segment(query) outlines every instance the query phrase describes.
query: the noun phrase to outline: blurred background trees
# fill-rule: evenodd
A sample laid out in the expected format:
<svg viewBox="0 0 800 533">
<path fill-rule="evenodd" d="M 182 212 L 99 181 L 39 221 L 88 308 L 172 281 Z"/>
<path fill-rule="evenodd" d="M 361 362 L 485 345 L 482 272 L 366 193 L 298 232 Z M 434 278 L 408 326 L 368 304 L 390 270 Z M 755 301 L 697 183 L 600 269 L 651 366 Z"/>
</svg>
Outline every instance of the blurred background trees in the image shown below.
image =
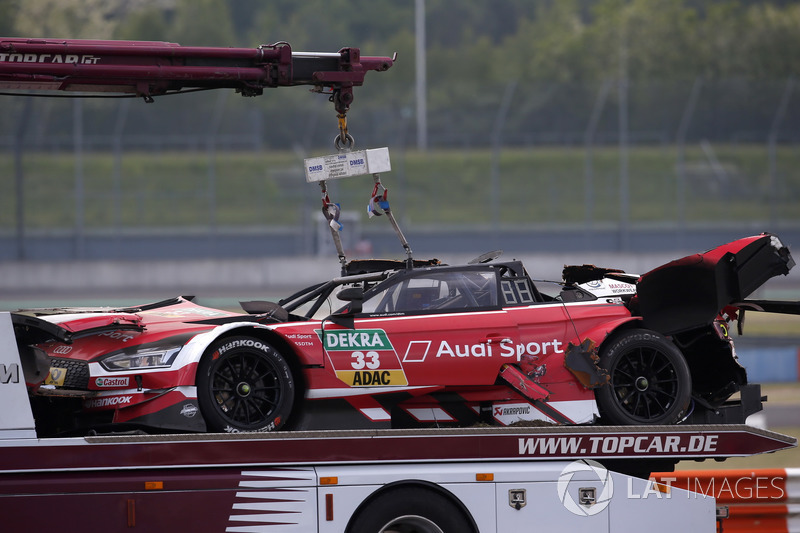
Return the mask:
<svg viewBox="0 0 800 533">
<path fill-rule="evenodd" d="M 498 0 L 487 2 L 425 0 L 427 77 L 427 129 L 431 154 L 415 154 L 415 12 L 417 2 L 389 0 L 0 0 L 0 36 L 16 37 L 151 40 L 174 42 L 185 46 L 252 47 L 286 40 L 295 51 L 334 52 L 345 46 L 359 47 L 363 55 L 399 55 L 390 72 L 368 74 L 365 86 L 357 88 L 348 123 L 359 147 L 390 146 L 410 226 L 479 225 L 492 236 L 499 225 L 518 227 L 526 223 L 549 238 L 552 228 L 568 226 L 585 235 L 602 225 L 620 233 L 618 248 L 629 248 L 628 231 L 643 223 L 690 235 L 694 226 L 741 226 L 763 230 L 800 227 L 800 95 L 795 80 L 800 72 L 800 2 L 785 0 Z M 76 225 L 74 233 L 112 226 L 116 232 L 137 227 L 256 225 L 262 230 L 281 223 L 293 228 L 309 220 L 308 187 L 297 174 L 301 157 L 331 151 L 336 118 L 326 96 L 311 95 L 304 89 L 278 88 L 256 98 L 241 98 L 226 90 L 155 99 L 155 104 L 105 99 L 76 104 L 72 100 L 38 99 L 29 107 L 9 98 L 9 110 L 0 116 L 0 171 L 14 175 L 13 150 L 21 146 L 37 158 L 25 158 L 26 227 L 52 233 Z M 20 223 L 13 217 L 15 192 L 8 181 L 0 183 L 0 236 Z M 242 208 L 242 191 L 255 191 L 251 212 Z M 86 151 L 86 165 L 74 165 L 69 152 Z M 79 115 L 81 146 L 75 143 Z M 276 151 L 279 163 L 266 157 Z M 150 166 L 164 161 L 161 171 Z"/>
<path fill-rule="evenodd" d="M 464 2 L 457 0 L 426 0 L 428 51 L 432 78 L 458 79 L 480 77 L 485 81 L 512 79 L 557 81 L 598 80 L 617 73 L 621 46 L 627 48 L 628 74 L 631 79 L 672 79 L 698 76 L 784 78 L 800 70 L 800 4 L 791 1 L 699 0 L 509 0 L 493 2 Z M 1 0 L 0 5 L 0 29 L 5 36 L 68 38 L 167 40 L 185 45 L 250 46 L 288 40 L 296 50 L 326 50 L 343 46 L 359 46 L 365 54 L 382 55 L 392 52 L 392 45 L 408 46 L 408 35 L 413 32 L 414 2 L 385 0 L 234 0 Z"/>
</svg>

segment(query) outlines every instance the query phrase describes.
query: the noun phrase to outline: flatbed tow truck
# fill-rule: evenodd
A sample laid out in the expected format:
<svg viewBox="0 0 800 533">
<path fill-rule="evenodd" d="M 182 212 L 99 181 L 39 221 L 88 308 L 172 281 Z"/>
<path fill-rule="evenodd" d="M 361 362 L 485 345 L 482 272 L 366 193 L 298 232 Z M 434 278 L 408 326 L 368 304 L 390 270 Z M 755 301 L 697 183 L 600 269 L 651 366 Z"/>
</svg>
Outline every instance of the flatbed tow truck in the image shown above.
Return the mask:
<svg viewBox="0 0 800 533">
<path fill-rule="evenodd" d="M 5 532 L 25 532 L 45 521 L 68 525 L 68 531 L 161 531 L 194 530 L 209 532 L 306 531 L 329 532 L 511 532 L 556 529 L 574 531 L 639 531 L 644 523 L 649 531 L 713 531 L 717 516 L 714 497 L 675 488 L 648 478 L 653 471 L 669 471 L 681 460 L 715 460 L 772 452 L 797 446 L 794 438 L 744 425 L 488 427 L 402 430 L 358 430 L 223 434 L 113 435 L 57 438 L 37 437 L 9 312 L 0 314 L 0 404 L 5 412 L 0 419 L 0 521 Z"/>
<path fill-rule="evenodd" d="M 681 460 L 717 460 L 772 452 L 796 446 L 796 439 L 745 425 L 479 427 L 438 429 L 308 431 L 224 434 L 115 434 L 74 437 L 43 437 L 37 434 L 10 313 L 0 313 L 0 530 L 20 533 L 45 525 L 68 531 L 338 532 L 433 532 L 446 533 L 543 531 L 713 531 L 718 519 L 714 498 L 652 480 L 651 472 L 669 472 Z M 345 120 L 356 86 L 362 85 L 366 72 L 388 70 L 395 58 L 361 56 L 357 48 L 345 48 L 335 53 L 294 53 L 286 42 L 251 49 L 183 47 L 173 43 L 0 38 L 0 89 L 12 91 L 62 91 L 127 93 L 150 102 L 162 95 L 201 89 L 233 88 L 245 96 L 256 96 L 268 87 L 304 85 L 329 96 L 337 112 L 339 132 L 334 142 L 340 151 L 354 145 Z"/>
</svg>

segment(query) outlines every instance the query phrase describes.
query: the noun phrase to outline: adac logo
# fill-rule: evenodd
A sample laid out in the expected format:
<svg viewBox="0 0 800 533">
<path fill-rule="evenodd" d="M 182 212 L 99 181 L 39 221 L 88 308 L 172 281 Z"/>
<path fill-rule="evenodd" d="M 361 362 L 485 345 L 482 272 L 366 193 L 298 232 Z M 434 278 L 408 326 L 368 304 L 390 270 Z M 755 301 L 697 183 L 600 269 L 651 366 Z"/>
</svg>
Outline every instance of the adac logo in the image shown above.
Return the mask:
<svg viewBox="0 0 800 533">
<path fill-rule="evenodd" d="M 557 490 L 559 499 L 567 510 L 578 516 L 591 516 L 601 513 L 610 503 L 613 493 L 613 479 L 607 469 L 595 461 L 589 460 L 579 460 L 570 463 L 562 470 L 557 483 Z M 580 472 L 588 472 L 589 481 L 572 482 L 573 477 Z M 577 503 L 575 497 L 579 498 Z M 580 476 L 584 478 L 588 476 Z"/>
</svg>

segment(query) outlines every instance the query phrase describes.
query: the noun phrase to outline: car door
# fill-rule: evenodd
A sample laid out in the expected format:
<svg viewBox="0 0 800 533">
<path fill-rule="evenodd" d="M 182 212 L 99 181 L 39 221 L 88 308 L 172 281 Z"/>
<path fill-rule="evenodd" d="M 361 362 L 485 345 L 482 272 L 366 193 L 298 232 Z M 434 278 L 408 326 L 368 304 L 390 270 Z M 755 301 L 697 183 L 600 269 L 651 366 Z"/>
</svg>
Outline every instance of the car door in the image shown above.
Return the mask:
<svg viewBox="0 0 800 533">
<path fill-rule="evenodd" d="M 362 304 L 362 312 L 354 318 L 354 329 L 330 324 L 325 327 L 325 345 L 327 360 L 339 378 L 350 386 L 417 386 L 492 385 L 503 365 L 516 359 L 516 350 L 508 347 L 518 344 L 517 326 L 499 304 L 497 272 L 491 268 L 467 267 L 463 269 L 435 268 L 412 272 L 367 297 Z"/>
</svg>

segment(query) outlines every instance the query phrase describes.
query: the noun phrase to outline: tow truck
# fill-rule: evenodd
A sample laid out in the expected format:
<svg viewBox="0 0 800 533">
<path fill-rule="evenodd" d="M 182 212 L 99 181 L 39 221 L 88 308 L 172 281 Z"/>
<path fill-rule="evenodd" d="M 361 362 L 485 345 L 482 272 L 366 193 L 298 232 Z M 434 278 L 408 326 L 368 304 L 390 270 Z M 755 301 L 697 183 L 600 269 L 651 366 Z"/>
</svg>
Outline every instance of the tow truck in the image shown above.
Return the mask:
<svg viewBox="0 0 800 533">
<path fill-rule="evenodd" d="M 714 531 L 717 518 L 715 498 L 673 487 L 648 477 L 654 471 L 670 471 L 679 460 L 721 459 L 772 452 L 796 446 L 795 438 L 743 425 L 605 427 L 601 426 L 494 427 L 438 429 L 310 431 L 224 434 L 112 435 L 41 438 L 37 437 L 9 312 L 0 313 L 0 465 L 0 522 L 5 532 L 22 532 L 42 523 L 68 524 L 71 531 L 157 531 L 200 530 L 206 532 L 441 532 L 464 533 L 511 532 L 554 529 L 576 531 L 638 531 L 644 523 L 649 531 Z"/>
<path fill-rule="evenodd" d="M 740 424 L 672 426 L 534 426 L 314 431 L 218 434 L 117 434 L 56 437 L 38 436 L 10 312 L 0 312 L 0 522 L 3 532 L 27 531 L 46 523 L 76 531 L 166 531 L 195 529 L 207 532 L 412 532 L 479 533 L 539 530 L 614 531 L 713 531 L 718 518 L 714 498 L 680 489 L 649 478 L 654 471 L 668 472 L 681 460 L 715 460 L 773 452 L 798 445 L 794 438 Z M 366 72 L 388 70 L 396 58 L 362 57 L 355 47 L 332 53 L 293 52 L 287 42 L 250 49 L 185 47 L 172 43 L 21 39 L 0 39 L 0 88 L 8 90 L 102 92 L 123 93 L 150 102 L 162 95 L 202 89 L 233 88 L 245 96 L 257 96 L 265 88 L 305 85 L 330 97 L 338 117 L 337 150 L 348 152 L 354 143 L 345 121 L 356 86 L 362 85 Z M 343 266 L 345 259 L 335 231 L 335 205 L 328 199 L 324 180 L 320 180 L 325 210 Z M 410 258 L 410 249 L 399 228 L 395 228 Z"/>
<path fill-rule="evenodd" d="M 5 531 L 27 531 L 38 510 L 46 508 L 77 531 L 126 531 L 136 527 L 150 532 L 194 528 L 209 532 L 300 531 L 364 533 L 381 532 L 512 532 L 544 528 L 584 531 L 636 531 L 645 522 L 650 531 L 712 531 L 720 515 L 712 495 L 671 486 L 669 473 L 680 460 L 716 460 L 767 453 L 797 446 L 794 438 L 740 424 L 656 426 L 522 425 L 448 428 L 345 430 L 148 435 L 140 432 L 96 434 L 74 437 L 40 435 L 28 395 L 25 373 L 32 368 L 21 360 L 12 313 L 0 313 L 0 404 L 5 409 L 0 421 L 0 511 Z"/>
<path fill-rule="evenodd" d="M 203 90 L 230 88 L 245 97 L 262 95 L 265 88 L 297 86 L 311 86 L 311 91 L 328 95 L 337 113 L 339 132 L 335 139 L 336 146 L 343 149 L 351 147 L 354 141 L 347 128 L 347 113 L 354 99 L 354 87 L 362 85 L 369 71 L 383 72 L 392 67 L 395 57 L 374 57 L 362 56 L 359 48 L 345 47 L 336 52 L 295 52 L 289 43 L 282 42 L 250 48 L 193 47 L 168 42 L 37 39 L 0 37 L 0 89 L 15 93 L 58 92 L 131 96 L 140 98 L 151 104 L 160 96 Z"/>
</svg>

